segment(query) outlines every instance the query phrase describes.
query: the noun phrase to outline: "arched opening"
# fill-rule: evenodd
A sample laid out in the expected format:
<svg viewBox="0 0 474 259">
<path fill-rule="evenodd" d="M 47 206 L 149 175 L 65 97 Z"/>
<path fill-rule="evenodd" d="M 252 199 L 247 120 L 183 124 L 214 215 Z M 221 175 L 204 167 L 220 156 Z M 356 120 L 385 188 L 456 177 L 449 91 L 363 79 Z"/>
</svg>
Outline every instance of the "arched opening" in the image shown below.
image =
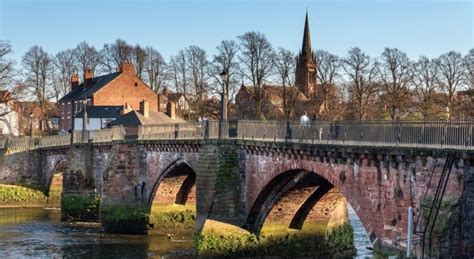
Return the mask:
<svg viewBox="0 0 474 259">
<path fill-rule="evenodd" d="M 183 160 L 176 161 L 163 172 L 154 185 L 148 199 L 148 205 L 150 213 L 150 220 L 151 232 L 191 232 L 194 230 L 196 210 L 196 186 L 195 188 L 196 175 L 195 171 Z"/>
<path fill-rule="evenodd" d="M 45 194 L 47 198 L 46 207 L 52 207 L 57 208 L 61 207 L 61 196 L 63 188 L 63 172 L 66 168 L 66 164 L 67 164 L 65 160 L 59 160 L 56 164 L 50 174 L 47 175 L 47 183 L 46 187 Z"/>
<path fill-rule="evenodd" d="M 353 234 L 348 211 L 348 202 L 342 193 L 326 179 L 316 173 L 304 170 L 296 169 L 279 174 L 264 187 L 253 204 L 248 214 L 244 228 L 258 235 L 265 237 L 273 237 L 284 236 L 283 241 L 289 236 L 298 236 L 297 243 L 308 243 L 319 240 L 327 245 L 326 249 L 338 249 L 338 245 L 343 249 L 354 252 Z M 342 244 L 337 244 L 341 238 L 345 240 Z"/>
</svg>

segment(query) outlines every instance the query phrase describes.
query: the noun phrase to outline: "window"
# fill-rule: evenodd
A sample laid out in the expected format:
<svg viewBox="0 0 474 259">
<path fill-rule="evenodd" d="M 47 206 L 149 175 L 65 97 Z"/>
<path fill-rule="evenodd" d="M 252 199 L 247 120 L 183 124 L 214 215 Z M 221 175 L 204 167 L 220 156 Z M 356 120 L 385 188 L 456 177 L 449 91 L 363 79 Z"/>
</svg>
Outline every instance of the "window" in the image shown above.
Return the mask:
<svg viewBox="0 0 474 259">
<path fill-rule="evenodd" d="M 135 81 L 134 86 L 138 86 L 138 83 L 136 82 Z"/>
</svg>

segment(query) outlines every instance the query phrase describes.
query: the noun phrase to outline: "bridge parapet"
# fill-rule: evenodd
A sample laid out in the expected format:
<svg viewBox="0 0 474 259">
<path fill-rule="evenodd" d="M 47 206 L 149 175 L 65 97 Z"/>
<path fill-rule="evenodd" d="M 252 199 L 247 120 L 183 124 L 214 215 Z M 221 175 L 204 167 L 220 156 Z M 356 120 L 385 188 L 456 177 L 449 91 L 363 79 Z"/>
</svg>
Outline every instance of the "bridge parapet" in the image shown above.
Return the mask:
<svg viewBox="0 0 474 259">
<path fill-rule="evenodd" d="M 68 134 L 66 135 L 59 135 L 49 136 L 45 136 L 39 139 L 38 148 L 56 147 L 61 146 L 66 146 L 70 145 L 71 140 L 71 136 Z"/>
<path fill-rule="evenodd" d="M 117 127 L 106 129 L 90 131 L 73 131 L 72 144 L 91 143 L 105 143 L 127 139 L 148 140 L 190 140 L 229 139 L 259 141 L 281 143 L 299 143 L 319 145 L 357 146 L 364 147 L 443 149 L 453 149 L 463 151 L 474 151 L 474 122 L 466 121 L 460 121 L 442 122 L 438 121 L 426 122 L 398 121 L 346 121 L 336 122 L 320 121 L 308 123 L 277 121 L 242 121 L 230 122 L 205 121 L 201 122 L 168 124 L 133 127 Z M 67 141 L 71 139 L 70 135 L 46 137 L 40 138 L 37 142 L 33 139 L 22 137 L 14 137 L 0 138 L 0 148 L 8 148 L 9 152 L 25 151 L 37 148 L 54 147 L 67 145 Z"/>
</svg>

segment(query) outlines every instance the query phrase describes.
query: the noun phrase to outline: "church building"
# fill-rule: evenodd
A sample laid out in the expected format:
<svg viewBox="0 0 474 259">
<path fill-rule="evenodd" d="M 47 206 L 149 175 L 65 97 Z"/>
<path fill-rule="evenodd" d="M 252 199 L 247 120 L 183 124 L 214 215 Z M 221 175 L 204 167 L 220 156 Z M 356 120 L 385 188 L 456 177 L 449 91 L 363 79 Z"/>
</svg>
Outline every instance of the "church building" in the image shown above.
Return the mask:
<svg viewBox="0 0 474 259">
<path fill-rule="evenodd" d="M 283 85 L 271 84 L 262 85 L 263 99 L 263 116 L 269 120 L 294 119 L 299 117 L 306 111 L 312 118 L 321 103 L 316 96 L 318 91 L 316 62 L 314 54 L 311 47 L 309 20 L 308 14 L 306 13 L 303 37 L 302 48 L 296 57 L 296 66 L 294 86 L 286 86 L 284 90 Z M 236 96 L 236 108 L 239 119 L 260 119 L 255 117 L 255 100 L 252 95 L 254 95 L 253 86 L 248 86 L 242 85 Z M 284 110 L 283 100 L 286 100 L 286 113 Z"/>
</svg>

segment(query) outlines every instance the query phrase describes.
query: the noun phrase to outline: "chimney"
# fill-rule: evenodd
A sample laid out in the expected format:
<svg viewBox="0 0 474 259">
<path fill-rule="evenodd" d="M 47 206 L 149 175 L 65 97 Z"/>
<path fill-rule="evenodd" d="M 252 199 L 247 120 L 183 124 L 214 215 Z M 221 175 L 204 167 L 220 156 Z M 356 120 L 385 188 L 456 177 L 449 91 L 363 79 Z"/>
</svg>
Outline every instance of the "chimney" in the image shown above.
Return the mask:
<svg viewBox="0 0 474 259">
<path fill-rule="evenodd" d="M 168 92 L 169 94 L 167 87 L 164 87 L 162 91 L 163 96 L 168 97 Z"/>
<path fill-rule="evenodd" d="M 149 105 L 148 101 L 144 100 L 143 99 L 140 103 L 139 112 L 145 117 L 149 117 Z"/>
<path fill-rule="evenodd" d="M 126 63 L 122 63 L 119 67 L 119 71 L 125 74 L 133 74 L 135 73 L 134 70 L 133 64 L 128 62 L 124 62 Z"/>
<path fill-rule="evenodd" d="M 174 102 L 170 101 L 169 101 L 167 105 L 167 115 L 173 120 L 177 119 L 176 118 L 176 104 Z"/>
<path fill-rule="evenodd" d="M 71 76 L 70 83 L 71 81 L 71 91 L 72 91 L 76 90 L 79 84 L 79 77 L 77 73 L 73 73 Z"/>
<path fill-rule="evenodd" d="M 132 111 L 132 107 L 127 103 L 125 103 L 125 106 L 124 104 L 121 110 L 121 115 L 127 114 L 128 112 Z"/>
<path fill-rule="evenodd" d="M 94 75 L 93 76 L 93 71 L 90 69 L 86 69 L 84 72 L 84 87 L 86 88 L 90 86 L 92 82 L 92 79 Z"/>
</svg>

